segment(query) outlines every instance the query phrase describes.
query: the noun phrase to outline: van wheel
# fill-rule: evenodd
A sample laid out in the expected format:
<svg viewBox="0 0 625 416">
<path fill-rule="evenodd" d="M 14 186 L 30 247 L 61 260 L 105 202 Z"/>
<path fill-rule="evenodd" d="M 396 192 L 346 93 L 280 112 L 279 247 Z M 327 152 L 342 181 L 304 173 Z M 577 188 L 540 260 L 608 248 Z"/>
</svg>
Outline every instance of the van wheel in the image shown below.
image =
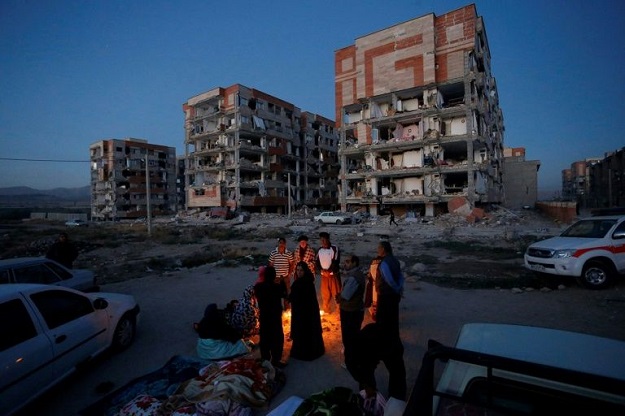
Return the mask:
<svg viewBox="0 0 625 416">
<path fill-rule="evenodd" d="M 117 325 L 113 336 L 113 340 L 112 347 L 114 351 L 121 351 L 129 347 L 132 343 L 134 339 L 136 328 L 136 322 L 134 317 L 126 313 L 120 320 Z"/>
<path fill-rule="evenodd" d="M 339 225 L 343 224 L 342 223 L 342 221 L 340 220 L 336 220 L 336 224 Z"/>
<path fill-rule="evenodd" d="M 589 261 L 584 267 L 580 281 L 586 288 L 598 290 L 608 287 L 611 281 L 612 269 L 609 264 L 599 261 Z"/>
</svg>

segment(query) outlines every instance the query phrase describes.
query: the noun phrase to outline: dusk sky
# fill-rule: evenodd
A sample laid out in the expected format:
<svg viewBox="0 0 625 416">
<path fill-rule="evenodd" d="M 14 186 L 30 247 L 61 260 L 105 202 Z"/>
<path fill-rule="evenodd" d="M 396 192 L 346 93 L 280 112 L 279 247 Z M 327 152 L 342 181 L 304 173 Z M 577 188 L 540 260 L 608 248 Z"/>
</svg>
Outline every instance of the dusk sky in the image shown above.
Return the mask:
<svg viewBox="0 0 625 416">
<path fill-rule="evenodd" d="M 334 51 L 353 44 L 358 37 L 431 13 L 439 16 L 472 2 L 456 0 L 360 1 L 237 1 L 130 1 L 2 0 L 0 8 L 0 187 L 25 186 L 41 189 L 89 185 L 89 145 L 101 139 L 143 138 L 152 143 L 176 147 L 177 155 L 184 154 L 184 116 L 181 105 L 191 97 L 214 88 L 240 83 L 293 103 L 302 109 L 334 119 Z M 474 2 L 484 21 L 505 124 L 504 146 L 526 148 L 526 160 L 540 160 L 539 195 L 552 197 L 561 189 L 561 171 L 576 161 L 604 155 L 625 146 L 620 122 L 625 121 L 625 2 L 598 0 L 480 0 Z"/>
</svg>

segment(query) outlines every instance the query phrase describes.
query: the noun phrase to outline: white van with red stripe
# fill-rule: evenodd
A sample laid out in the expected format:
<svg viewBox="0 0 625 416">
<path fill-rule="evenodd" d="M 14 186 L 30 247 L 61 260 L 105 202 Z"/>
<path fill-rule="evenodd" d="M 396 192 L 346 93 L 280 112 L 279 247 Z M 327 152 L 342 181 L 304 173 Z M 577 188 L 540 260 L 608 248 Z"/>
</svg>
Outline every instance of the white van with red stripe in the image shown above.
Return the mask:
<svg viewBox="0 0 625 416">
<path fill-rule="evenodd" d="M 585 218 L 580 220 L 565 230 L 560 236 L 547 239 L 533 244 L 528 247 L 524 256 L 525 267 L 530 270 L 541 273 L 578 278 L 583 285 L 592 289 L 601 289 L 607 287 L 617 275 L 625 273 L 625 216 L 621 215 L 597 216 Z"/>
</svg>

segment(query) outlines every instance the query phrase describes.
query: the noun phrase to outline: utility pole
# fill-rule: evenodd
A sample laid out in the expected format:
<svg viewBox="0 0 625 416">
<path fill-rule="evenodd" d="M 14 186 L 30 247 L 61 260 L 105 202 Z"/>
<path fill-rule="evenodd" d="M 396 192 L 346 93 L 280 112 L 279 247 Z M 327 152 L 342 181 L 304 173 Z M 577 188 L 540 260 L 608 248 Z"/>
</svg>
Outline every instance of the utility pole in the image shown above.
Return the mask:
<svg viewBox="0 0 625 416">
<path fill-rule="evenodd" d="M 147 232 L 149 237 L 151 237 L 151 203 L 150 180 L 150 176 L 148 158 L 148 150 L 146 149 L 145 167 L 146 185 L 146 194 L 147 216 L 146 220 L 147 228 Z"/>
<path fill-rule="evenodd" d="M 288 173 L 287 196 L 288 198 L 288 218 L 291 219 L 291 175 L 292 174 Z"/>
</svg>

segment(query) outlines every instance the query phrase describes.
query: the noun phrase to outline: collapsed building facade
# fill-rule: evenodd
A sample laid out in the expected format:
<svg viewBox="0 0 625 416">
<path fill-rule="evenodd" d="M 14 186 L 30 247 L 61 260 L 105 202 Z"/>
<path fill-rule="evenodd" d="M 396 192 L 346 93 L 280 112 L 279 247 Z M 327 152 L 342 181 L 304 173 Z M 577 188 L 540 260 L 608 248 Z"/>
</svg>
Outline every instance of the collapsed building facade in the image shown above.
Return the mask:
<svg viewBox="0 0 625 416">
<path fill-rule="evenodd" d="M 343 168 L 340 178 L 340 201 L 342 210 L 365 209 L 376 215 L 385 207 L 397 207 L 397 213 L 416 212 L 433 216 L 437 210 L 443 210 L 450 199 L 459 196 L 465 197 L 472 205 L 502 202 L 504 198 L 503 183 L 503 155 L 504 128 L 495 79 L 491 71 L 491 58 L 483 20 L 478 15 L 473 4 L 440 16 L 429 14 L 356 39 L 355 44 L 335 51 L 335 73 L 336 119 L 341 133 L 339 155 Z"/>
<path fill-rule="evenodd" d="M 340 166 L 337 153 L 339 136 L 332 120 L 304 111 L 292 104 L 258 90 L 236 84 L 225 88 L 219 87 L 193 97 L 182 105 L 185 116 L 185 201 L 187 209 L 197 208 L 226 207 L 233 211 L 268 212 L 283 213 L 302 205 L 323 208 L 335 206 L 338 200 L 338 185 L 337 180 Z"/>
<path fill-rule="evenodd" d="M 176 161 L 175 148 L 159 145 L 149 144 L 146 140 L 131 138 L 121 140 L 111 139 L 95 142 L 90 147 L 91 179 L 91 220 L 105 220 L 134 219 L 151 215 L 167 215 L 176 212 Z"/>
</svg>

